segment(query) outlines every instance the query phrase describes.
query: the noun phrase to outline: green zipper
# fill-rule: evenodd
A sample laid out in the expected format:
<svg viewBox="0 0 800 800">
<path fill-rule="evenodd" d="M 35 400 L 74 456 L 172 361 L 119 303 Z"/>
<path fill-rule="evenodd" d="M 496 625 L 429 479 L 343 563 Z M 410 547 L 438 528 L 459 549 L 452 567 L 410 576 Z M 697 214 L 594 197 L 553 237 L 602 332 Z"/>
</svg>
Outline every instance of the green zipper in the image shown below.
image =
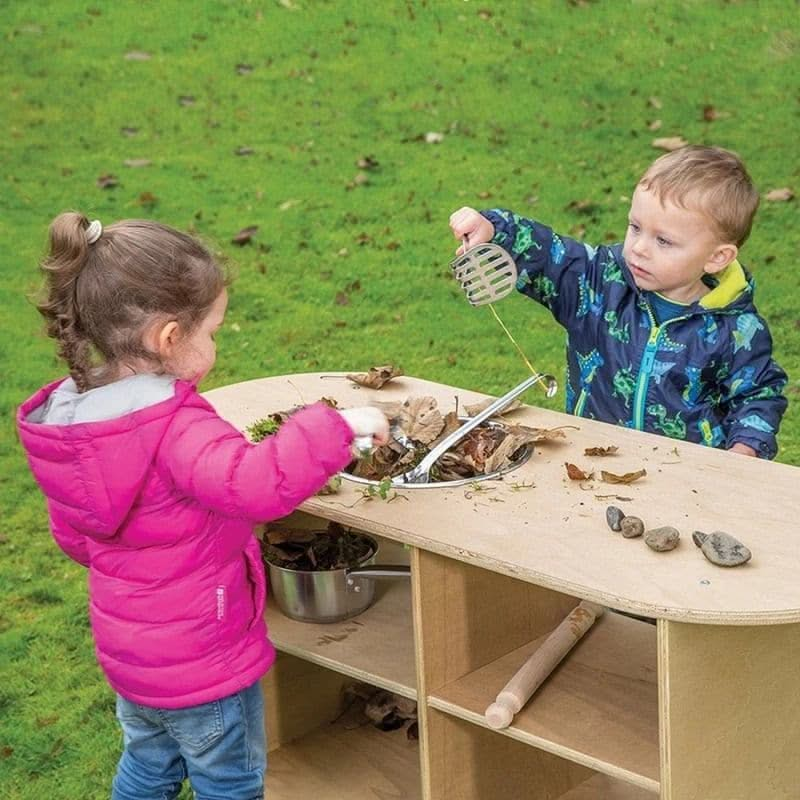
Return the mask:
<svg viewBox="0 0 800 800">
<path fill-rule="evenodd" d="M 688 319 L 690 315 L 686 315 L 670 319 L 659 325 L 657 324 L 649 304 L 647 302 L 647 310 L 652 326 L 651 332 L 640 364 L 634 396 L 633 418 L 632 423 L 634 428 L 640 430 L 644 429 L 645 406 L 647 391 L 655 360 L 658 349 L 658 340 L 662 331 L 669 325 L 675 322 Z"/>
<path fill-rule="evenodd" d="M 634 397 L 633 420 L 633 428 L 643 430 L 644 421 L 646 394 L 658 347 L 658 339 L 662 328 L 656 324 L 648 308 L 653 326 L 645 349 L 639 369 Z"/>
</svg>

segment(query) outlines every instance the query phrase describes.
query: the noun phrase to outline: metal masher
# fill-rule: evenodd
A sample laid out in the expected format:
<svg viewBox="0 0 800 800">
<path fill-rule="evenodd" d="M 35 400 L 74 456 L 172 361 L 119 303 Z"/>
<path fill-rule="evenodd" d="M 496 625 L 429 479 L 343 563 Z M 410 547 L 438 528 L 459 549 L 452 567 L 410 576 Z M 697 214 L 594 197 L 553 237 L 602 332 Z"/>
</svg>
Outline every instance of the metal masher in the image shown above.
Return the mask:
<svg viewBox="0 0 800 800">
<path fill-rule="evenodd" d="M 517 268 L 512 256 L 500 246 L 485 242 L 469 249 L 467 237 L 463 237 L 463 253 L 451 262 L 451 270 L 464 291 L 470 304 L 476 306 L 488 305 L 498 323 L 516 348 L 536 380 L 532 383 L 543 382 L 547 397 L 553 397 L 557 391 L 557 382 L 552 375 L 539 373 L 532 365 L 491 304 L 507 296 L 515 287 L 518 275 Z"/>
</svg>

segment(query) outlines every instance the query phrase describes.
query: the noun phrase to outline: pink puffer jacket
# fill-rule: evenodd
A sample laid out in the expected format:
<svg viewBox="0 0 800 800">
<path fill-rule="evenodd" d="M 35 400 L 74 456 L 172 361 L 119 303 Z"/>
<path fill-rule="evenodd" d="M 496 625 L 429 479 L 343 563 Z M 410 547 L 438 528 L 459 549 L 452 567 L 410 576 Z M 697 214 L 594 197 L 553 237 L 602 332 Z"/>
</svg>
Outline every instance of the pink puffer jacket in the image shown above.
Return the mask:
<svg viewBox="0 0 800 800">
<path fill-rule="evenodd" d="M 265 673 L 275 659 L 263 618 L 267 582 L 252 524 L 285 516 L 316 491 L 349 461 L 352 432 L 341 416 L 320 402 L 294 414 L 275 435 L 254 446 L 219 416 L 190 383 L 177 381 L 173 397 L 111 420 L 67 425 L 40 424 L 28 420 L 61 382 L 45 387 L 20 407 L 16 421 L 33 473 L 47 498 L 52 534 L 66 554 L 89 568 L 90 615 L 98 660 L 113 688 L 129 700 L 149 706 L 181 708 L 215 700 L 248 687 Z"/>
</svg>

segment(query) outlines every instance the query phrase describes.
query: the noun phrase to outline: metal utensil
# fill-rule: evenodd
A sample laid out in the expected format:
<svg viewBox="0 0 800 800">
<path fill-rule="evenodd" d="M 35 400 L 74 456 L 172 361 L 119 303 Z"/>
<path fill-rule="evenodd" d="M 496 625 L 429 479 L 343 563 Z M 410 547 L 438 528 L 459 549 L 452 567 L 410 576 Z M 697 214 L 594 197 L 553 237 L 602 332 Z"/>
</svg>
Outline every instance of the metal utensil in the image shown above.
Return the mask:
<svg viewBox="0 0 800 800">
<path fill-rule="evenodd" d="M 498 399 L 477 415 L 471 419 L 444 439 L 425 456 L 416 467 L 392 479 L 392 485 L 428 482 L 430 470 L 442 455 L 474 429 L 492 416 L 500 412 L 527 389 L 548 377 L 537 373 L 531 376 Z"/>
<path fill-rule="evenodd" d="M 451 262 L 451 270 L 464 291 L 470 304 L 476 307 L 488 304 L 495 318 L 519 353 L 532 374 L 545 382 L 546 396 L 553 397 L 557 392 L 557 382 L 553 376 L 540 374 L 534 368 L 491 304 L 507 296 L 515 287 L 518 275 L 517 268 L 512 256 L 500 246 L 489 243 L 483 243 L 471 248 L 468 245 L 468 237 L 463 237 L 463 254 Z"/>
<path fill-rule="evenodd" d="M 451 270 L 464 291 L 470 304 L 476 307 L 502 299 L 513 291 L 518 277 L 517 267 L 511 255 L 500 246 L 485 242 L 469 249 L 466 236 L 463 241 L 463 254 L 451 262 Z"/>
</svg>

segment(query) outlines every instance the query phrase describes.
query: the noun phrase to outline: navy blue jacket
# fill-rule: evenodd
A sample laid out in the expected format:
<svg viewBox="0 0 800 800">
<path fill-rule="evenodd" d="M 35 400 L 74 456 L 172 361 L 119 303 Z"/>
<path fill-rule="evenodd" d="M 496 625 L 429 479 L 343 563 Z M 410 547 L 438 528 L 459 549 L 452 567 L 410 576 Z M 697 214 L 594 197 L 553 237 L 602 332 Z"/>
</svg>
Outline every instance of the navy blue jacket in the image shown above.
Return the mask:
<svg viewBox="0 0 800 800">
<path fill-rule="evenodd" d="M 496 209 L 481 213 L 496 226 L 493 241 L 511 253 L 518 267 L 518 290 L 547 307 L 567 332 L 567 371 L 566 410 L 570 413 L 715 447 L 729 448 L 738 441 L 750 446 L 763 458 L 774 458 L 777 451 L 776 434 L 788 401 L 781 395 L 788 377 L 772 358 L 772 340 L 766 324 L 753 305 L 753 281 L 737 260 L 708 284 L 715 288 L 688 308 L 683 316 L 658 324 L 646 295 L 637 288 L 622 255 L 622 244 L 595 248 L 555 233 L 548 227 L 505 210 Z"/>
</svg>

